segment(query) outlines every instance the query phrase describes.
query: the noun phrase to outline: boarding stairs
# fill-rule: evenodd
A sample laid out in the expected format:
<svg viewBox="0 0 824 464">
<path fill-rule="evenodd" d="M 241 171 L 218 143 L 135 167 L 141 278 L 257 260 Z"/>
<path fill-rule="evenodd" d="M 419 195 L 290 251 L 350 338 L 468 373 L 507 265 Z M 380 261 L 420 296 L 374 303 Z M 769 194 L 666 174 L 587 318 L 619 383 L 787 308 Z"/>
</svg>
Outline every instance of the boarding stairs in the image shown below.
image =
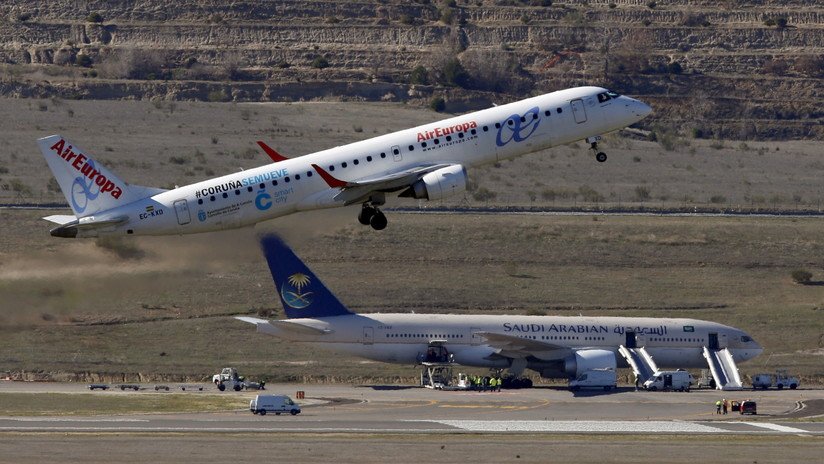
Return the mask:
<svg viewBox="0 0 824 464">
<path fill-rule="evenodd" d="M 638 383 L 642 384 L 653 376 L 658 370 L 657 366 L 652 357 L 644 347 L 627 348 L 623 345 L 619 345 L 619 352 L 626 360 L 635 373 Z"/>
<path fill-rule="evenodd" d="M 712 350 L 705 346 L 703 349 L 703 356 L 707 361 L 716 384 L 716 389 L 721 390 L 741 390 L 743 386 L 738 369 L 730 352 L 727 348 L 716 350 Z"/>
</svg>

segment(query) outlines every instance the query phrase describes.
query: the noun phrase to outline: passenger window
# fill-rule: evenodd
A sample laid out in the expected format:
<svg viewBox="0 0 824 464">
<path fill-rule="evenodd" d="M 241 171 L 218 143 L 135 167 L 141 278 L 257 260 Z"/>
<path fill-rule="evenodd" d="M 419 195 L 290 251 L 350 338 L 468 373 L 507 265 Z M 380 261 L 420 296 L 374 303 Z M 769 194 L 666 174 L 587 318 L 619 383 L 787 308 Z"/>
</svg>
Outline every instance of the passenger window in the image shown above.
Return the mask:
<svg viewBox="0 0 824 464">
<path fill-rule="evenodd" d="M 198 199 L 198 204 L 203 204 L 203 200 L 202 199 Z"/>
<path fill-rule="evenodd" d="M 499 129 L 501 126 L 501 124 L 499 123 L 495 123 L 495 127 Z"/>
<path fill-rule="evenodd" d="M 408 148 L 409 151 L 414 151 L 414 147 L 413 145 L 409 145 Z"/>
<path fill-rule="evenodd" d="M 476 135 L 476 129 L 471 129 L 471 131 L 470 131 L 472 135 Z"/>
<path fill-rule="evenodd" d="M 426 148 L 427 145 L 426 142 L 422 142 L 421 145 L 422 148 Z"/>
<path fill-rule="evenodd" d="M 525 117 L 523 116 L 521 116 L 520 119 L 522 123 L 526 121 Z"/>
<path fill-rule="evenodd" d="M 372 156 L 367 156 L 366 160 L 368 161 L 366 162 L 371 162 L 372 160 Z"/>
<path fill-rule="evenodd" d="M 353 164 L 356 165 L 360 164 L 359 163 L 359 161 L 360 160 L 357 159 L 353 160 Z"/>
<path fill-rule="evenodd" d="M 330 165 L 329 168 L 330 171 L 334 171 L 335 170 L 335 166 L 334 165 Z"/>
<path fill-rule="evenodd" d="M 483 126 L 483 131 L 486 132 L 488 131 L 488 126 Z"/>
<path fill-rule="evenodd" d="M 437 138 L 433 140 L 433 143 L 436 145 L 440 144 L 439 143 L 439 138 L 438 140 Z"/>
<path fill-rule="evenodd" d="M 273 180 L 272 183 L 273 186 L 277 186 L 278 184 L 277 180 Z"/>
<path fill-rule="evenodd" d="M 210 201 L 214 202 L 215 200 L 215 196 L 210 196 Z"/>
<path fill-rule="evenodd" d="M 312 171 L 307 171 L 306 175 L 308 176 L 306 177 L 312 177 L 313 174 Z"/>
<path fill-rule="evenodd" d="M 263 183 L 262 182 L 259 186 L 260 189 L 265 189 L 265 184 Z"/>
<path fill-rule="evenodd" d="M 251 193 L 253 191 L 253 187 L 249 186 L 248 188 L 247 186 L 247 191 Z"/>
<path fill-rule="evenodd" d="M 240 195 L 240 190 L 235 190 L 235 194 L 238 195 Z"/>
<path fill-rule="evenodd" d="M 399 149 L 394 149 L 393 152 L 395 155 L 399 154 Z"/>
<path fill-rule="evenodd" d="M 535 120 L 538 119 L 538 115 L 537 113 L 533 113 L 533 118 L 531 119 Z"/>
<path fill-rule="evenodd" d="M 295 175 L 295 180 L 300 180 L 300 175 L 298 174 Z"/>
<path fill-rule="evenodd" d="M 462 139 L 464 136 L 465 135 L 461 132 L 459 132 L 458 135 L 458 137 Z"/>
<path fill-rule="evenodd" d="M 290 181 L 290 176 L 289 178 L 288 176 L 284 178 L 284 181 L 287 183 L 291 182 Z"/>
<path fill-rule="evenodd" d="M 511 126 L 512 125 L 514 124 L 514 121 L 511 119 L 510 118 L 507 122 L 507 124 Z"/>
<path fill-rule="evenodd" d="M 346 168 L 347 167 L 347 163 L 346 162 L 342 162 L 341 164 L 342 168 Z"/>
<path fill-rule="evenodd" d="M 549 117 L 551 114 L 552 113 L 548 110 L 545 111 L 545 116 Z"/>
<path fill-rule="evenodd" d="M 446 136 L 446 141 L 449 142 L 452 140 L 451 136 Z"/>
<path fill-rule="evenodd" d="M 556 111 L 558 114 L 562 113 L 563 109 L 562 111 L 562 108 L 558 107 L 556 110 Z"/>
</svg>

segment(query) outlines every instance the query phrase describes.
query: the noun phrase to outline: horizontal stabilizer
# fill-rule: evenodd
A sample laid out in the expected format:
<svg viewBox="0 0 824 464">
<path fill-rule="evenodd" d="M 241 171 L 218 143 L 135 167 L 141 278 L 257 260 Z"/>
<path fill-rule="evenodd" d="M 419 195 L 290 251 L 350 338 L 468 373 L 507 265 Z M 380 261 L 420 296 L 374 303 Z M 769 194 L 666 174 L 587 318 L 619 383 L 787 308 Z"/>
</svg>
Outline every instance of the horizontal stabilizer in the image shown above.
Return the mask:
<svg viewBox="0 0 824 464">
<path fill-rule="evenodd" d="M 97 219 L 93 216 L 83 217 L 78 219 L 73 216 L 62 216 L 58 215 L 43 218 L 52 222 L 57 222 L 60 226 L 50 231 L 50 234 L 55 237 L 72 238 L 76 238 L 81 231 L 91 231 L 98 229 L 119 225 L 128 221 L 128 216 L 124 215 L 111 218 Z M 67 222 L 58 222 L 49 218 L 72 218 Z M 93 232 L 90 234 L 82 234 L 86 236 L 93 236 L 97 235 Z"/>
<path fill-rule="evenodd" d="M 44 220 L 60 225 L 64 225 L 77 220 L 77 217 L 73 215 L 53 215 L 51 216 L 43 217 Z"/>
</svg>

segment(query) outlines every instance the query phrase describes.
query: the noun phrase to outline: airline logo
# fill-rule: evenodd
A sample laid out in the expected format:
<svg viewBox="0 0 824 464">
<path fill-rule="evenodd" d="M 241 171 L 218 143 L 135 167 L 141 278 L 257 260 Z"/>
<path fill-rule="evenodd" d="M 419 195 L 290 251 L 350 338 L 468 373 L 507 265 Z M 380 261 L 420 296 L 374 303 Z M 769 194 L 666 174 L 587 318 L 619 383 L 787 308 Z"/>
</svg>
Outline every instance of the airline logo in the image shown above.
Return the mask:
<svg viewBox="0 0 824 464">
<path fill-rule="evenodd" d="M 464 123 L 446 127 L 439 127 L 426 131 L 417 133 L 417 141 L 420 142 L 426 141 L 437 137 L 441 137 L 455 133 L 462 132 L 466 132 L 473 128 L 477 128 L 477 124 L 474 120 Z"/>
<path fill-rule="evenodd" d="M 512 141 L 521 142 L 530 137 L 537 129 L 541 121 L 539 107 L 533 107 L 527 111 L 524 115 L 514 114 L 507 118 L 501 125 L 497 133 L 496 142 L 497 146 L 502 147 Z"/>
<path fill-rule="evenodd" d="M 107 193 L 118 200 L 123 192 L 122 188 L 109 179 L 96 168 L 94 161 L 83 154 L 74 152 L 71 145 L 66 146 L 66 140 L 62 139 L 49 148 L 81 174 L 74 181 L 71 188 L 71 199 L 75 210 L 79 213 L 84 213 L 90 201 L 94 201 L 101 193 Z"/>
<path fill-rule="evenodd" d="M 303 288 L 310 284 L 310 277 L 302 273 L 296 273 L 288 277 L 281 287 L 281 297 L 285 304 L 295 309 L 302 309 L 307 307 L 313 302 L 313 292 L 303 292 Z"/>
</svg>

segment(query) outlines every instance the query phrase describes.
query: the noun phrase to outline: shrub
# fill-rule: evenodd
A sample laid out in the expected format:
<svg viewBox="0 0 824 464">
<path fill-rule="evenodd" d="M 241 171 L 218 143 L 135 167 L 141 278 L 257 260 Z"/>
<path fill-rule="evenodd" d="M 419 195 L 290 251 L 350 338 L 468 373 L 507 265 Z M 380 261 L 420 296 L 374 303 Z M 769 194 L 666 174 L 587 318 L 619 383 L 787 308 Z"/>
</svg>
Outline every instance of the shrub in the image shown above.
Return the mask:
<svg viewBox="0 0 824 464">
<path fill-rule="evenodd" d="M 412 70 L 409 80 L 411 84 L 423 85 L 427 85 L 429 82 L 429 78 L 427 69 L 423 66 L 419 65 Z"/>
<path fill-rule="evenodd" d="M 677 62 L 671 62 L 667 67 L 667 69 L 668 73 L 673 74 L 681 74 L 683 70 L 682 66 Z"/>
<path fill-rule="evenodd" d="M 311 67 L 319 69 L 323 69 L 328 67 L 330 66 L 328 61 L 325 57 L 321 56 L 317 56 L 311 63 Z"/>
<path fill-rule="evenodd" d="M 103 22 L 103 18 L 100 13 L 96 12 L 94 12 L 89 14 L 86 18 L 87 22 L 95 23 L 99 23 Z"/>
<path fill-rule="evenodd" d="M 85 54 L 81 54 L 83 55 L 78 55 L 76 59 L 76 64 L 82 67 L 90 67 L 92 64 L 92 60 L 90 56 Z"/>
<path fill-rule="evenodd" d="M 213 102 L 222 102 L 227 101 L 228 97 L 223 90 L 214 90 L 209 92 L 208 97 L 208 101 Z"/>
<path fill-rule="evenodd" d="M 642 201 L 648 201 L 651 197 L 650 190 L 648 187 L 641 185 L 634 187 L 634 190 L 637 200 Z"/>
<path fill-rule="evenodd" d="M 795 283 L 805 285 L 810 283 L 812 278 L 812 273 L 803 269 L 800 269 L 792 271 L 791 276 Z"/>
<path fill-rule="evenodd" d="M 440 10 L 440 16 L 439 20 L 445 24 L 452 24 L 454 19 L 454 12 L 451 8 L 445 7 Z"/>
<path fill-rule="evenodd" d="M 446 63 L 443 70 L 444 76 L 444 80 L 446 84 L 465 88 L 469 86 L 470 77 L 460 62 L 457 58 L 453 58 Z"/>
<path fill-rule="evenodd" d="M 715 204 L 722 204 L 727 202 L 727 198 L 725 196 L 721 195 L 714 195 L 709 198 L 709 202 Z"/>
<path fill-rule="evenodd" d="M 182 165 L 190 163 L 191 160 L 186 156 L 170 156 L 169 158 L 169 162 L 173 164 Z"/>
<path fill-rule="evenodd" d="M 445 109 L 445 102 L 444 98 L 440 97 L 433 97 L 430 102 L 429 104 L 429 108 L 436 112 L 443 112 Z"/>
<path fill-rule="evenodd" d="M 480 187 L 472 194 L 473 198 L 477 201 L 489 201 L 495 199 L 498 193 L 489 190 L 484 187 Z"/>
</svg>

